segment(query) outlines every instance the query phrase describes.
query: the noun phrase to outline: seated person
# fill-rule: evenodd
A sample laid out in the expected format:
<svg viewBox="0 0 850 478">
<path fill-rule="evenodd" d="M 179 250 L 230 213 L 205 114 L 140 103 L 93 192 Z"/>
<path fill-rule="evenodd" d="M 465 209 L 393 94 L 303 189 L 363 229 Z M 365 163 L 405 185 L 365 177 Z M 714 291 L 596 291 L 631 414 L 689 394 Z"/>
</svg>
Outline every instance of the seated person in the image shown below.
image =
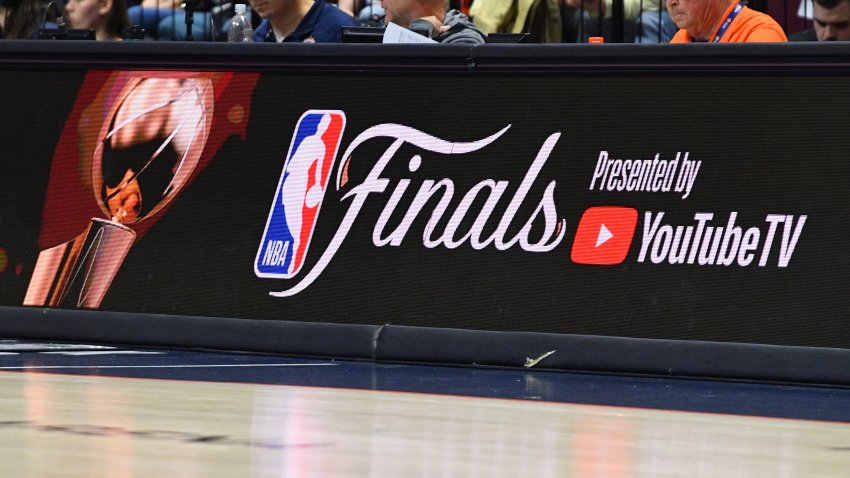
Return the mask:
<svg viewBox="0 0 850 478">
<path fill-rule="evenodd" d="M 382 6 L 386 14 L 385 21 L 394 23 L 405 28 L 416 29 L 423 28 L 433 32 L 431 38 L 440 43 L 449 43 L 473 45 L 485 43 L 485 35 L 463 14 L 457 10 L 446 11 L 446 0 L 382 0 Z"/>
<path fill-rule="evenodd" d="M 642 43 L 666 43 L 670 41 L 678 29 L 659 0 L 624 0 L 623 5 L 624 30 L 628 33 L 627 40 Z M 577 13 L 583 10 L 584 16 L 579 42 L 585 42 L 589 36 L 609 36 L 612 28 L 611 19 L 613 9 L 611 0 L 561 0 L 567 9 Z M 573 19 L 570 23 L 577 24 L 579 20 Z"/>
<path fill-rule="evenodd" d="M 53 21 L 58 14 L 64 15 L 61 3 L 56 4 L 56 11 L 52 7 L 49 14 L 45 13 L 51 0 L 0 0 L 0 39 L 37 39 L 39 30 L 43 26 L 47 28 L 56 28 L 57 24 Z"/>
<path fill-rule="evenodd" d="M 529 33 L 530 42 L 541 43 L 561 43 L 563 39 L 563 30 L 561 18 L 560 0 L 520 0 L 516 1 L 496 0 L 476 0 L 470 7 L 470 16 L 477 27 L 486 34 L 495 33 Z"/>
<path fill-rule="evenodd" d="M 10 28 L 14 20 L 17 7 L 18 0 L 0 0 L 0 39 L 10 38 L 13 39 L 16 37 L 11 35 Z"/>
<path fill-rule="evenodd" d="M 250 4 L 255 13 L 264 19 L 254 32 L 254 42 L 293 42 L 314 43 L 341 42 L 341 27 L 346 26 L 358 26 L 359 24 L 354 18 L 333 5 L 327 3 L 323 0 L 250 0 Z"/>
<path fill-rule="evenodd" d="M 184 0 L 143 0 L 139 2 L 135 0 L 130 0 L 137 5 L 130 6 L 128 13 L 132 24 L 141 26 L 145 29 L 147 37 L 159 40 L 169 40 L 182 41 L 187 39 L 186 18 L 186 12 L 183 7 Z M 192 16 L 192 35 L 194 40 L 214 40 L 217 33 L 214 28 L 212 15 L 208 10 L 206 1 L 197 1 Z M 214 0 L 210 3 L 219 3 Z"/>
<path fill-rule="evenodd" d="M 813 13 L 813 28 L 789 36 L 789 41 L 850 41 L 850 0 L 814 0 L 812 9 Z"/>
<path fill-rule="evenodd" d="M 93 29 L 97 40 L 121 40 L 123 32 L 130 24 L 127 12 L 126 0 L 69 0 L 66 5 L 67 18 L 71 28 L 80 29 Z"/>
<path fill-rule="evenodd" d="M 672 39 L 671 43 L 712 42 L 786 42 L 787 39 L 783 30 L 776 21 L 766 14 L 752 10 L 742 5 L 739 0 L 666 0 L 668 10 L 673 20 L 680 29 Z"/>
<path fill-rule="evenodd" d="M 663 7 L 652 10 L 643 10 L 638 17 L 636 25 L 637 31 L 635 42 L 640 43 L 668 43 L 677 32 L 678 28 L 670 16 L 666 8 Z"/>
</svg>

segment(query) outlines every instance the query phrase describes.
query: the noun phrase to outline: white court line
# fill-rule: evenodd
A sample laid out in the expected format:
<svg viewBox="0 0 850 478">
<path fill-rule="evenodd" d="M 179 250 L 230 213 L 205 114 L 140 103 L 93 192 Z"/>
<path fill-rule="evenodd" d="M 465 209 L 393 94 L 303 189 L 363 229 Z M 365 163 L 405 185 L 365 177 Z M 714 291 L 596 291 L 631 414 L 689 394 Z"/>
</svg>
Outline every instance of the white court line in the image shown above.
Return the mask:
<svg viewBox="0 0 850 478">
<path fill-rule="evenodd" d="M 0 370 L 46 369 L 107 369 L 130 368 L 212 368 L 235 367 L 298 367 L 321 366 L 335 366 L 338 364 L 332 363 L 294 364 L 282 363 L 284 364 L 223 364 L 201 365 L 108 365 L 100 366 L 96 365 L 90 366 L 26 366 L 0 367 Z"/>
<path fill-rule="evenodd" d="M 166 352 L 146 351 L 137 351 L 127 350 L 123 351 L 117 350 L 113 350 L 109 351 L 60 351 L 38 352 L 41 354 L 65 355 L 76 356 L 103 355 L 123 354 L 128 355 L 132 354 L 147 355 L 163 354 Z"/>
</svg>

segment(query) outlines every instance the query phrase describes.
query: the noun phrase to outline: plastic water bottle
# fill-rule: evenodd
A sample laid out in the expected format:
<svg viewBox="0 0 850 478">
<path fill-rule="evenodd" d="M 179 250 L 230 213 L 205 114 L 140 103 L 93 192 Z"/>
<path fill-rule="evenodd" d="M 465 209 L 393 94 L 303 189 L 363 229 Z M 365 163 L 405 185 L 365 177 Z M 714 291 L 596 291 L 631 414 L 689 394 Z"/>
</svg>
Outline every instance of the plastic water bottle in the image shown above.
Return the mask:
<svg viewBox="0 0 850 478">
<path fill-rule="evenodd" d="M 235 14 L 230 21 L 230 27 L 228 33 L 228 42 L 253 42 L 253 30 L 250 22 L 245 14 L 246 10 L 246 4 L 235 4 Z"/>
</svg>

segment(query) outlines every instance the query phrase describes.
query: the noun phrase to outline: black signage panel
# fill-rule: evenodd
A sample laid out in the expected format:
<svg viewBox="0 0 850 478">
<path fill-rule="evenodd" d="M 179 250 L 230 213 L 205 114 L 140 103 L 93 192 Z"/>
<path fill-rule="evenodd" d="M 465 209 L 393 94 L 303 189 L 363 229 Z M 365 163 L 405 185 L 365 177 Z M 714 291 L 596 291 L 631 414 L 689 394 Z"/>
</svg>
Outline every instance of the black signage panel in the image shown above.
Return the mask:
<svg viewBox="0 0 850 478">
<path fill-rule="evenodd" d="M 20 105 L 3 119 L 0 297 L 2 305 L 324 323 L 409 326 L 850 348 L 848 277 L 848 145 L 844 131 L 850 104 L 848 78 L 615 76 L 356 75 L 148 71 L 57 72 L 62 89 L 45 88 L 33 73 L 1 74 L 3 103 Z"/>
</svg>

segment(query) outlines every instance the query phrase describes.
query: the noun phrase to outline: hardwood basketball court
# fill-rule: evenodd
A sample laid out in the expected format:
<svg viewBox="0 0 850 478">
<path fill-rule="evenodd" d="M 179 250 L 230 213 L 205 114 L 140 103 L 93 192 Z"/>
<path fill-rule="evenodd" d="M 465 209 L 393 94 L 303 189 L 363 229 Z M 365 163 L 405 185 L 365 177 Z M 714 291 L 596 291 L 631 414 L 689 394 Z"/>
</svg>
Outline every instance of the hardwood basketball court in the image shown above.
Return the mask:
<svg viewBox="0 0 850 478">
<path fill-rule="evenodd" d="M 35 477 L 150 476 L 208 477 L 213 476 L 363 477 L 420 476 L 556 476 L 589 477 L 845 476 L 850 463 L 850 390 L 833 388 L 510 370 L 297 359 L 266 356 L 121 349 L 77 345 L 8 342 L 0 359 L 2 462 L 5 476 Z"/>
</svg>

